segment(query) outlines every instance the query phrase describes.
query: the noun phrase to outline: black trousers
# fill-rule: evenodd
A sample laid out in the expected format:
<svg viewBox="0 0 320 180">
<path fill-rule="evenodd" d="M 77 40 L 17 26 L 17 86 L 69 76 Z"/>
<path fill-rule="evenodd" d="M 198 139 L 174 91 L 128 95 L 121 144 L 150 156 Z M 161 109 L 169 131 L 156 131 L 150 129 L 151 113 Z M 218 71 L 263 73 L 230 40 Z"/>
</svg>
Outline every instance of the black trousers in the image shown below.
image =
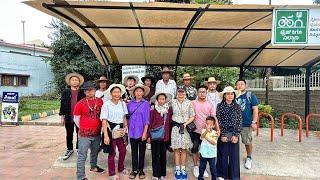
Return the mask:
<svg viewBox="0 0 320 180">
<path fill-rule="evenodd" d="M 216 164 L 217 170 L 217 175 L 218 177 L 222 177 L 225 179 L 240 180 L 240 155 L 239 142 L 235 144 L 230 142 L 226 142 L 226 143 L 221 141 L 221 138 L 219 138 L 217 146 L 217 166 Z"/>
<path fill-rule="evenodd" d="M 77 138 L 76 145 L 76 149 L 78 149 L 78 133 L 79 129 L 75 124 L 74 122 L 67 122 L 65 123 L 66 135 L 66 139 L 67 149 L 69 150 L 73 150 L 73 141 L 74 127 L 76 127 Z"/>
<path fill-rule="evenodd" d="M 166 176 L 166 151 L 167 143 L 162 141 L 151 141 L 151 145 L 152 161 L 153 176 L 156 177 L 160 178 L 162 176 Z"/>
<path fill-rule="evenodd" d="M 135 171 L 143 172 L 144 166 L 145 155 L 146 147 L 146 141 L 142 141 L 142 139 L 140 138 L 136 139 L 130 138 L 131 149 L 132 157 L 132 170 Z"/>
</svg>

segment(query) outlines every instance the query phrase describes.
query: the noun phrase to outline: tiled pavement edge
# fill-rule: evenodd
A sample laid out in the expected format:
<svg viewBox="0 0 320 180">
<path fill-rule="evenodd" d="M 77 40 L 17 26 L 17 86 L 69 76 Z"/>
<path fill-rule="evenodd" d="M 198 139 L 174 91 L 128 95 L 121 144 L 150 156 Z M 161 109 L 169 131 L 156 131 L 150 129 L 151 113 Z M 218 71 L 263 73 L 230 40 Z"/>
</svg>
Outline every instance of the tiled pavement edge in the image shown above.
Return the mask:
<svg viewBox="0 0 320 180">
<path fill-rule="evenodd" d="M 65 133 L 63 127 L 53 126 L 18 126 L 16 127 L 0 127 L 0 179 L 75 179 L 75 164 L 76 154 L 74 154 L 70 160 L 64 161 L 58 159 L 63 154 L 65 147 Z M 301 144 L 298 141 L 297 132 L 286 130 L 284 137 L 280 137 L 278 131 L 276 131 L 274 144 L 269 142 L 269 130 L 261 129 L 259 137 L 255 137 L 255 148 L 253 156 L 254 160 L 253 169 L 249 171 L 242 169 L 241 179 L 298 179 L 320 179 L 320 173 L 317 168 L 320 167 L 320 155 L 319 151 L 320 139 L 314 136 L 308 139 L 304 137 Z M 150 154 L 146 156 L 146 172 L 148 175 L 148 179 L 150 179 L 151 168 L 150 164 L 151 160 Z M 168 160 L 168 179 L 172 180 L 172 159 L 170 154 Z M 92 174 L 88 172 L 89 179 L 107 179 L 107 173 L 102 175 Z M 102 152 L 99 158 L 99 163 L 102 167 L 106 167 L 106 156 Z M 130 168 L 130 158 L 127 158 L 127 167 Z M 191 159 L 189 158 L 189 163 L 188 167 L 190 173 L 190 167 Z M 196 179 L 189 173 L 191 180 Z M 245 156 L 241 148 L 242 159 Z M 128 179 L 126 176 L 121 179 Z"/>
</svg>

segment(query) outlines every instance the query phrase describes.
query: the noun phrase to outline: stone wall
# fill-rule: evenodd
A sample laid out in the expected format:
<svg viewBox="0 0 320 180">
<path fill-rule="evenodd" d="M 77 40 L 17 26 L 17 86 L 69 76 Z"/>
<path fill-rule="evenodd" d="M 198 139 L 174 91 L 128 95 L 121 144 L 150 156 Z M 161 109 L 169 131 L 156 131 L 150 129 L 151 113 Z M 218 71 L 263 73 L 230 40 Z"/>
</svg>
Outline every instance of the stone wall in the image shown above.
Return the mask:
<svg viewBox="0 0 320 180">
<path fill-rule="evenodd" d="M 272 106 L 276 113 L 289 112 L 294 112 L 302 116 L 304 116 L 305 102 L 305 91 L 291 90 L 293 91 L 270 91 L 269 94 L 269 104 Z M 310 112 L 313 113 L 320 113 L 320 90 L 316 90 L 314 91 L 310 91 Z M 254 92 L 258 97 L 262 104 L 265 100 L 265 91 L 254 91 Z"/>
</svg>

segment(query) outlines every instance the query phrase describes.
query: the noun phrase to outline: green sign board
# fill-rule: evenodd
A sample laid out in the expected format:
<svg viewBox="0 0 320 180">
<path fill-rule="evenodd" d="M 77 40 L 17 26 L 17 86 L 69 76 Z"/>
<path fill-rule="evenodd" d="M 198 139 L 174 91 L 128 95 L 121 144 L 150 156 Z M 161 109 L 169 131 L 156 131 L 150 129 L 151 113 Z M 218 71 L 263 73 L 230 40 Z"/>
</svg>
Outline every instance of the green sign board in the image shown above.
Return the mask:
<svg viewBox="0 0 320 180">
<path fill-rule="evenodd" d="M 308 44 L 308 37 L 309 15 L 309 10 L 307 9 L 275 9 L 273 13 L 273 23 L 272 40 L 272 44 L 275 45 L 295 45 Z"/>
</svg>

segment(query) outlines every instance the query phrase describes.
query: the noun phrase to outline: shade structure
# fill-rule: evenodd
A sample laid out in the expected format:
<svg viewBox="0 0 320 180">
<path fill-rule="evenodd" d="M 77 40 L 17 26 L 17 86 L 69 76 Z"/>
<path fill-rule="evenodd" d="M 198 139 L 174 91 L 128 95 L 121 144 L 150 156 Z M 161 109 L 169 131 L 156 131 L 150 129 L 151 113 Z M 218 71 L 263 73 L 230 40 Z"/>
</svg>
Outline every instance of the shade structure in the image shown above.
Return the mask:
<svg viewBox="0 0 320 180">
<path fill-rule="evenodd" d="M 140 3 L 126 2 L 122 3 L 99 1 L 32 0 L 24 3 L 64 21 L 80 35 L 90 47 L 100 62 L 105 65 L 112 64 L 143 65 L 188 65 L 234 67 L 306 67 L 319 60 L 320 47 L 293 46 L 289 47 L 271 46 L 272 13 L 274 8 L 316 8 L 312 6 L 279 6 L 257 5 L 215 5 L 193 4 L 161 3 Z"/>
</svg>

